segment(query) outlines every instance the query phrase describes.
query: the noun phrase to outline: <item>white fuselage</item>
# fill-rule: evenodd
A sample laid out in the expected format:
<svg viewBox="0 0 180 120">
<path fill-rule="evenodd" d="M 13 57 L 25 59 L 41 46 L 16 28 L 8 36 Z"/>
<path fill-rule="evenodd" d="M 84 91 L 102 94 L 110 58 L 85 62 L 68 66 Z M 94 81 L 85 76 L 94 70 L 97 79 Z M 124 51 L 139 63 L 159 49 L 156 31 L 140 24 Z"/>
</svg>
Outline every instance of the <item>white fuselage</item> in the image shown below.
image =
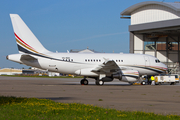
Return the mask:
<svg viewBox="0 0 180 120">
<path fill-rule="evenodd" d="M 156 62 L 156 58 L 152 56 L 148 55 L 140 54 L 129 54 L 101 53 L 48 53 L 45 55 L 50 56 L 50 58 L 40 57 L 41 56 L 31 55 L 36 58 L 37 58 L 37 61 L 27 61 L 25 60 L 21 61 L 18 57 L 17 60 L 13 60 L 13 56 L 12 58 L 10 54 L 9 56 L 9 60 L 10 60 L 31 66 L 51 71 L 56 72 L 67 74 L 74 74 L 86 76 L 98 76 L 98 74 L 90 71 L 94 69 L 98 66 L 98 65 L 102 65 L 105 60 L 105 59 L 114 60 L 119 67 L 123 70 L 136 70 L 138 71 L 140 75 L 152 75 L 161 73 L 166 72 L 167 68 L 164 64 L 160 62 Z"/>
<path fill-rule="evenodd" d="M 67 74 L 73 74 L 77 75 L 86 76 L 81 80 L 81 84 L 89 85 L 86 77 L 91 77 L 96 79 L 96 85 L 103 85 L 104 82 L 111 81 L 115 78 L 123 81 L 130 82 L 134 82 L 138 80 L 141 75 L 153 75 L 165 72 L 168 68 L 156 58 L 152 56 L 148 55 L 140 54 L 129 54 L 95 53 L 54 53 L 47 50 L 40 42 L 24 22 L 19 15 L 15 14 L 10 14 L 11 19 L 15 37 L 19 52 L 19 54 L 8 55 L 7 58 L 9 60 L 30 66 L 43 69 L 50 71 L 62 73 Z"/>
</svg>

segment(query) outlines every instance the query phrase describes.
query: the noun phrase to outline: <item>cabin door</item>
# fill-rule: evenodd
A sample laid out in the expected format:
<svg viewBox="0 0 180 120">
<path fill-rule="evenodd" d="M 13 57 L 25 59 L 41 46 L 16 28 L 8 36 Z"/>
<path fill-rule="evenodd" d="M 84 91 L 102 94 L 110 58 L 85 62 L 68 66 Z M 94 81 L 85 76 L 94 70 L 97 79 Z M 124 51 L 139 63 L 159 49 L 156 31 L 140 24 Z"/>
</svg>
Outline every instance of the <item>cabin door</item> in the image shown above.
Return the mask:
<svg viewBox="0 0 180 120">
<path fill-rule="evenodd" d="M 150 65 L 149 57 L 145 56 L 144 57 L 145 63 L 145 67 L 151 66 Z"/>
</svg>

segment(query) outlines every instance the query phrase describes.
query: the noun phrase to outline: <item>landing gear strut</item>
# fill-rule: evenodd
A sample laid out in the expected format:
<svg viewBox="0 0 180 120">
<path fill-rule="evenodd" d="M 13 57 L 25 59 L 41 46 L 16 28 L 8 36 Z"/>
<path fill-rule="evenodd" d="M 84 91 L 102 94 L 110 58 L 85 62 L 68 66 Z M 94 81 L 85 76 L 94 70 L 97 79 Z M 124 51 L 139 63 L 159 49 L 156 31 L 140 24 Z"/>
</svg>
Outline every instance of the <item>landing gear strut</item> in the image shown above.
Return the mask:
<svg viewBox="0 0 180 120">
<path fill-rule="evenodd" d="M 81 80 L 80 83 L 82 85 L 88 85 L 89 82 L 87 82 L 89 81 L 85 78 Z"/>
</svg>

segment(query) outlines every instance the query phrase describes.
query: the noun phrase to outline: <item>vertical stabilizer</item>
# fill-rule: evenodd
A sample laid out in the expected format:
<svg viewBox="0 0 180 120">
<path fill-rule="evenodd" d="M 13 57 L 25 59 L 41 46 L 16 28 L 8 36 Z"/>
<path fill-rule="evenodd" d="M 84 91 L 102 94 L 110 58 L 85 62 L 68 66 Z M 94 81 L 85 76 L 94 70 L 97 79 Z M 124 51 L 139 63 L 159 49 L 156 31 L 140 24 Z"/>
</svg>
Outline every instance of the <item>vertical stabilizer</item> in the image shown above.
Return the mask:
<svg viewBox="0 0 180 120">
<path fill-rule="evenodd" d="M 43 47 L 43 46 L 32 32 L 20 17 L 18 14 L 10 14 L 10 19 L 11 17 L 12 24 L 14 31 L 15 36 L 18 47 L 20 53 L 44 53 L 49 51 Z"/>
</svg>

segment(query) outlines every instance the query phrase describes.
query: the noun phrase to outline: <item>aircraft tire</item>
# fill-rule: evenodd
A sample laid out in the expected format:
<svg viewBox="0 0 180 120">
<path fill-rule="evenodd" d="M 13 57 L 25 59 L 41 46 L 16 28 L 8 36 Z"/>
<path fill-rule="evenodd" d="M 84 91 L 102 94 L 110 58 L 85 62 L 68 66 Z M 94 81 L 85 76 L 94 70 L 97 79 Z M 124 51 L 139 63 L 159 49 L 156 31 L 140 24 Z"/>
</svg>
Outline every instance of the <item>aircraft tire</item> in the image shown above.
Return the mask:
<svg viewBox="0 0 180 120">
<path fill-rule="evenodd" d="M 86 79 L 82 79 L 80 82 L 81 85 L 88 85 L 88 80 Z"/>
<path fill-rule="evenodd" d="M 100 85 L 100 86 L 104 85 L 104 81 L 100 80 L 96 80 L 96 85 Z"/>
<path fill-rule="evenodd" d="M 100 86 L 104 85 L 104 81 L 100 80 L 99 79 L 99 84 Z"/>
<path fill-rule="evenodd" d="M 86 79 L 84 79 L 84 85 L 88 85 L 88 80 Z"/>
</svg>

